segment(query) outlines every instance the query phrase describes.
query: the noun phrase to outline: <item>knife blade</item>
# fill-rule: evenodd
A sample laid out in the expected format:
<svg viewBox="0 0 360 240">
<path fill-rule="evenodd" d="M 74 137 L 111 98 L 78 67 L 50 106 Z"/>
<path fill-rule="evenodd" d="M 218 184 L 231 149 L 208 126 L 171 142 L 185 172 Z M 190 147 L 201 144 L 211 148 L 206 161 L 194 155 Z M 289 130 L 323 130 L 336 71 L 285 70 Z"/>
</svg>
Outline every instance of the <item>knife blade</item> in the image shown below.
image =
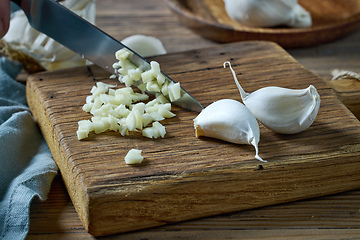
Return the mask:
<svg viewBox="0 0 360 240">
<path fill-rule="evenodd" d="M 132 52 L 129 60 L 143 71 L 150 69 L 150 63 L 137 53 L 92 24 L 87 21 L 66 8 L 54 0 L 11 0 L 15 3 L 23 10 L 27 17 L 31 26 L 50 37 L 64 46 L 79 54 L 84 58 L 101 67 L 110 73 L 114 73 L 112 66 L 116 60 L 115 55 L 116 51 L 125 48 Z M 203 109 L 202 105 L 185 90 L 181 87 L 182 97 L 173 103 L 183 108 L 194 111 L 199 112 Z M 171 81 L 176 82 L 168 76 L 162 72 L 165 77 Z"/>
</svg>

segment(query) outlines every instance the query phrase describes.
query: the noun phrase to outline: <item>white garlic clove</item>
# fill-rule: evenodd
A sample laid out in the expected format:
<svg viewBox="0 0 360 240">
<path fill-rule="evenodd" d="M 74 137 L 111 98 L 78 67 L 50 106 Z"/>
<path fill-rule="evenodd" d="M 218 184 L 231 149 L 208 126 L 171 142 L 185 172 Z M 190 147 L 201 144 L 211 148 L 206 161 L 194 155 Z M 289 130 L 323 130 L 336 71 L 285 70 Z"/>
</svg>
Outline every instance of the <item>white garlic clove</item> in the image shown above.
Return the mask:
<svg viewBox="0 0 360 240">
<path fill-rule="evenodd" d="M 262 88 L 252 93 L 246 98 L 244 103 L 257 119 L 266 127 L 276 132 L 284 134 L 293 134 L 301 132 L 307 129 L 314 121 L 318 112 L 320 104 L 320 97 L 314 86 L 310 85 L 307 89 L 298 90 L 276 87 L 268 87 Z"/>
<path fill-rule="evenodd" d="M 292 27 L 309 27 L 312 25 L 311 14 L 299 5 L 297 0 L 224 0 L 225 5 L 225 9 L 228 15 L 233 19 L 247 26 L 254 27 L 272 27 L 280 25 L 286 25 Z"/>
<path fill-rule="evenodd" d="M 260 133 L 259 126 L 256 119 L 246 107 L 241 103 L 235 100 L 229 99 L 222 99 L 211 104 L 202 111 L 194 120 L 195 133 L 197 137 L 204 136 L 218 139 L 238 144 L 247 144 L 255 146 L 256 153 L 255 158 L 265 162 L 258 154 L 258 143 L 260 139 Z"/>
<path fill-rule="evenodd" d="M 301 132 L 307 129 L 314 121 L 319 110 L 321 99 L 315 87 L 311 85 L 305 89 L 297 90 L 272 86 L 263 88 L 249 94 L 244 91 L 239 82 L 234 71 L 231 66 L 230 62 L 225 62 L 224 67 L 228 64 L 232 72 L 236 84 L 240 92 L 241 98 L 245 105 L 255 117 L 258 120 L 266 127 L 276 132 L 284 134 L 293 134 Z"/>
<path fill-rule="evenodd" d="M 287 26 L 291 27 L 302 28 L 311 27 L 312 25 L 312 21 L 311 14 L 298 4 L 296 4 L 292 10 L 290 19 L 286 24 Z"/>
<path fill-rule="evenodd" d="M 164 47 L 161 41 L 157 38 L 150 36 L 142 35 L 138 34 L 136 35 L 132 35 L 122 40 L 121 42 L 125 45 L 139 54 L 144 57 L 166 54 L 167 52 Z"/>
</svg>

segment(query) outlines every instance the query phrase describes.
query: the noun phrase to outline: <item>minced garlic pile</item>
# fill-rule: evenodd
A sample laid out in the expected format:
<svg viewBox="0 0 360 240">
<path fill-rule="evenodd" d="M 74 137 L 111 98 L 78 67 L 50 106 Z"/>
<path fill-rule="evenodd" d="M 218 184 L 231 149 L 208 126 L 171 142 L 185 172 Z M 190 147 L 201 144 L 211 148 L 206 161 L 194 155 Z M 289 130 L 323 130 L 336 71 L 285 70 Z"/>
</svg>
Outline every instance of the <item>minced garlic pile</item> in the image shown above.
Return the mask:
<svg viewBox="0 0 360 240">
<path fill-rule="evenodd" d="M 111 78 L 118 77 L 120 82 L 125 84 L 125 87 L 116 89 L 114 86 L 101 82 L 97 82 L 90 92 L 92 94 L 86 97 L 86 102 L 83 106 L 83 110 L 93 115 L 91 120 L 82 120 L 78 122 L 77 136 L 79 140 L 87 138 L 90 132 L 95 132 L 96 134 L 110 130 L 118 132 L 123 136 L 129 135 L 130 131 L 141 131 L 143 136 L 150 138 L 164 137 L 166 133 L 165 128 L 159 121 L 176 116 L 171 111 L 171 104 L 165 96 L 168 96 L 171 102 L 178 100 L 181 96 L 181 89 L 179 83 L 175 83 L 169 80 L 161 73 L 159 64 L 153 60 L 151 63 L 151 69 L 143 71 L 129 61 L 130 52 L 122 49 L 116 53 L 116 57 L 119 61 L 112 66 L 116 69 L 116 75 L 112 75 Z M 148 101 L 149 97 L 145 92 L 147 91 L 155 93 L 156 98 L 146 103 L 142 101 Z M 130 86 L 137 83 L 142 93 L 136 93 Z M 152 123 L 151 127 L 147 126 Z"/>
<path fill-rule="evenodd" d="M 156 93 L 160 93 L 169 98 L 171 102 L 178 100 L 181 96 L 181 92 L 180 83 L 175 83 L 165 78 L 165 77 L 161 72 L 159 63 L 155 61 L 150 62 L 151 69 L 149 70 L 143 71 L 132 63 L 128 58 L 133 54 L 129 51 L 125 49 L 120 49 L 122 50 L 117 51 L 115 55 L 118 62 L 114 63 L 113 67 L 118 75 L 112 75 L 111 78 L 114 78 L 118 76 L 119 81 L 129 87 L 135 83 L 142 92 L 146 91 Z"/>
</svg>

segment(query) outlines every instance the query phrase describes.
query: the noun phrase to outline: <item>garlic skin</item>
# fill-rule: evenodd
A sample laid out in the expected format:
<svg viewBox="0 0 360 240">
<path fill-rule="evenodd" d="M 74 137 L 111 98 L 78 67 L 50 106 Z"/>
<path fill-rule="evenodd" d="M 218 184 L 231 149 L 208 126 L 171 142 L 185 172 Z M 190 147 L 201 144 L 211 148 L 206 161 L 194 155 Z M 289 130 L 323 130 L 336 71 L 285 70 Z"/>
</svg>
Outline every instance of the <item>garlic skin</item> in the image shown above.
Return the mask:
<svg viewBox="0 0 360 240">
<path fill-rule="evenodd" d="M 142 34 L 138 34 L 136 35 L 132 35 L 122 40 L 121 42 L 128 47 L 139 54 L 144 57 L 147 57 L 159 55 L 166 54 L 167 52 L 162 43 L 159 39 L 151 36 L 141 35 Z"/>
<path fill-rule="evenodd" d="M 310 27 L 312 24 L 311 14 L 298 4 L 298 0 L 224 0 L 225 5 L 225 9 L 228 15 L 233 19 L 247 26 L 252 27 L 272 27 L 281 25 L 285 25 L 291 27 Z"/>
<path fill-rule="evenodd" d="M 255 158 L 266 163 L 258 154 L 258 143 L 260 139 L 260 133 L 259 126 L 256 119 L 246 107 L 241 103 L 235 100 L 229 99 L 222 99 L 211 104 L 204 109 L 202 111 L 194 120 L 194 125 L 196 137 L 204 136 L 218 139 L 238 144 L 247 144 L 255 146 L 256 153 Z"/>
<path fill-rule="evenodd" d="M 31 57 L 48 71 L 86 65 L 88 62 L 78 54 L 65 47 L 47 36 L 31 27 L 23 11 L 17 11 L 12 16 L 9 30 L 3 38 L 4 41 L 13 49 L 23 53 Z M 96 0 L 65 0 L 59 2 L 78 15 L 83 18 L 94 24 L 95 20 L 96 4 Z"/>
<path fill-rule="evenodd" d="M 314 121 L 319 110 L 321 99 L 315 87 L 311 85 L 305 89 L 297 90 L 272 86 L 259 89 L 249 94 L 244 91 L 237 79 L 235 71 L 232 68 L 230 62 L 224 62 L 224 69 L 228 63 L 232 73 L 236 84 L 240 92 L 242 100 L 245 105 L 255 117 L 258 120 L 266 127 L 269 129 L 282 134 L 293 134 L 301 132 L 307 129 Z"/>
</svg>

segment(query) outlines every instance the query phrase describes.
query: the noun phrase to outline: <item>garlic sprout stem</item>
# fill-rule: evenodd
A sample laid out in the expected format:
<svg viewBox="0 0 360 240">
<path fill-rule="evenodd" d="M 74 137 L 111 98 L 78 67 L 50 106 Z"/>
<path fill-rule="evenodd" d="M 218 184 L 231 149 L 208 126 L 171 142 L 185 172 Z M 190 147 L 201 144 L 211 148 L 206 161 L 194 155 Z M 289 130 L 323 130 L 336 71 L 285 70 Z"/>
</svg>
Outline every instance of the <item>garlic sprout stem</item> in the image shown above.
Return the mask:
<svg viewBox="0 0 360 240">
<path fill-rule="evenodd" d="M 231 71 L 236 84 L 239 90 L 240 94 L 241 97 L 243 101 L 244 101 L 249 94 L 244 91 L 239 82 L 236 76 L 236 74 L 232 67 L 230 62 L 228 61 L 227 61 L 223 63 L 223 67 L 226 68 L 226 64 L 228 64 Z"/>
</svg>

